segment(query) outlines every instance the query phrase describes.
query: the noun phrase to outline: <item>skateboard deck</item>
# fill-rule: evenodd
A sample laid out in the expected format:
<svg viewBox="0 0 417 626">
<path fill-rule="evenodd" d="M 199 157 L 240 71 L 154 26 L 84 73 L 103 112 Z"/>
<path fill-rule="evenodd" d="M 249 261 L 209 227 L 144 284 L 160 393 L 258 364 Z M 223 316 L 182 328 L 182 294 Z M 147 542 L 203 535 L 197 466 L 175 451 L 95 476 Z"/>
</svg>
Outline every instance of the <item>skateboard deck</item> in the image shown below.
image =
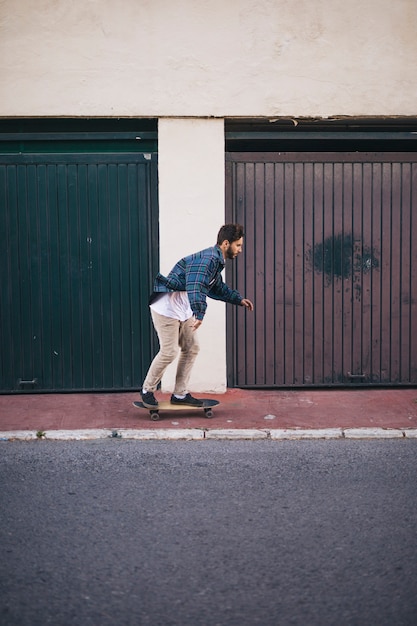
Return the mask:
<svg viewBox="0 0 417 626">
<path fill-rule="evenodd" d="M 145 407 L 141 401 L 134 401 L 133 404 L 136 408 L 146 409 L 150 414 L 150 418 L 152 421 L 156 421 L 160 419 L 159 411 L 181 411 L 204 410 L 205 417 L 209 418 L 213 417 L 213 407 L 218 405 L 220 401 L 209 399 L 202 399 L 203 405 L 199 407 L 188 405 L 178 405 L 172 404 L 168 401 L 163 401 L 158 403 L 158 407 L 152 408 Z"/>
</svg>

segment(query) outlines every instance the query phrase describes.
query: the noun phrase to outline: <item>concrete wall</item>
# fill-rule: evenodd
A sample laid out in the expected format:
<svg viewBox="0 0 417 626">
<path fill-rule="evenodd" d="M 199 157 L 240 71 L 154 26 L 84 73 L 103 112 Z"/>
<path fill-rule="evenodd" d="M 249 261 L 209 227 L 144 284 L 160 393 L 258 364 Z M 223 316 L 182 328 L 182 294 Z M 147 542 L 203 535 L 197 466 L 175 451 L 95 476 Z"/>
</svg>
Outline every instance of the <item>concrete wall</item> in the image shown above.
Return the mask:
<svg viewBox="0 0 417 626">
<path fill-rule="evenodd" d="M 417 4 L 415 0 L 124 0 L 0 0 L 0 116 L 219 116 L 311 116 L 412 115 L 416 114 L 417 88 L 415 62 L 417 55 Z"/>
<path fill-rule="evenodd" d="M 224 184 L 224 125 L 222 120 L 212 119 L 161 119 L 159 123 L 159 194 L 160 216 L 160 271 L 166 275 L 179 258 L 215 244 L 219 228 L 224 223 L 225 203 Z M 208 299 L 208 308 L 203 323 L 198 332 L 201 348 L 201 352 L 193 372 L 190 386 L 193 391 L 224 392 L 226 388 L 225 315 L 225 304 Z M 162 383 L 163 390 L 173 390 L 175 363 L 168 370 Z"/>
</svg>

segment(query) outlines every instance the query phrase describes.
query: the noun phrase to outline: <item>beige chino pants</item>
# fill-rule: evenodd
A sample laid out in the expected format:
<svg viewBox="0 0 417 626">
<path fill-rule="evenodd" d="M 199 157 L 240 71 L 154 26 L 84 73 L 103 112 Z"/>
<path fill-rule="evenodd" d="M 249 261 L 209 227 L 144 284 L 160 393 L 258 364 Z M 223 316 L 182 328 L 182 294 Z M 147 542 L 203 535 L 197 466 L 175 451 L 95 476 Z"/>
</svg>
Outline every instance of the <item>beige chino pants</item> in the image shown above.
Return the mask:
<svg viewBox="0 0 417 626">
<path fill-rule="evenodd" d="M 145 380 L 143 384 L 143 388 L 154 393 L 166 369 L 175 359 L 180 351 L 176 374 L 175 387 L 173 393 L 177 395 L 184 395 L 188 393 L 188 385 L 192 368 L 199 351 L 199 344 L 196 330 L 193 332 L 194 316 L 183 322 L 172 318 L 161 315 L 151 309 L 152 320 L 159 339 L 160 349 L 151 364 Z"/>
</svg>

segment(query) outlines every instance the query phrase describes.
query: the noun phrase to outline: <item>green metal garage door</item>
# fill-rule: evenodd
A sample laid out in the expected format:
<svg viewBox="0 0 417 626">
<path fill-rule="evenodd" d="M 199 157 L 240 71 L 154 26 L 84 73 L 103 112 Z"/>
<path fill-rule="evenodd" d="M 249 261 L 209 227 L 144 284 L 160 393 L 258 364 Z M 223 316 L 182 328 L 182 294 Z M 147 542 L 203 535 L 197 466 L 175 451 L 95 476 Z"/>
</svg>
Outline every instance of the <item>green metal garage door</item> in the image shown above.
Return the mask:
<svg viewBox="0 0 417 626">
<path fill-rule="evenodd" d="M 139 387 L 152 355 L 152 334 L 147 303 L 152 278 L 157 268 L 158 256 L 157 159 L 156 153 L 112 153 L 108 150 L 106 154 L 0 154 L 0 229 L 3 253 L 1 268 L 1 304 L 0 371 L 2 392 L 37 391 L 111 390 L 133 389 Z"/>
</svg>

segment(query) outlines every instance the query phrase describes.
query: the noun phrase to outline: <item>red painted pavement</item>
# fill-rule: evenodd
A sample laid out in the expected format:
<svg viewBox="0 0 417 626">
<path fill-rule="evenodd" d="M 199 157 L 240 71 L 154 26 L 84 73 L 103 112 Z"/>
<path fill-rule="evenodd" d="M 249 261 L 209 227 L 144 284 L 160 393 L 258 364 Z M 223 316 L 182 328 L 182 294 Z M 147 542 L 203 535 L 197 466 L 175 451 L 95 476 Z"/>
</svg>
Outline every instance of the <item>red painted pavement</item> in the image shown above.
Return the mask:
<svg viewBox="0 0 417 626">
<path fill-rule="evenodd" d="M 23 430 L 62 430 L 108 428 L 148 429 L 153 428 L 208 428 L 212 429 L 249 428 L 300 428 L 304 429 L 377 427 L 384 428 L 417 428 L 417 389 L 285 390 L 252 390 L 230 389 L 224 394 L 194 394 L 198 397 L 209 397 L 220 401 L 220 405 L 215 407 L 213 419 L 205 419 L 203 412 L 190 409 L 170 413 L 161 412 L 161 419 L 155 423 L 150 420 L 148 411 L 136 409 L 131 402 L 140 399 L 138 393 L 39 394 L 9 395 L 0 396 L 0 431 Z M 168 394 L 156 394 L 160 400 L 169 398 Z"/>
</svg>

